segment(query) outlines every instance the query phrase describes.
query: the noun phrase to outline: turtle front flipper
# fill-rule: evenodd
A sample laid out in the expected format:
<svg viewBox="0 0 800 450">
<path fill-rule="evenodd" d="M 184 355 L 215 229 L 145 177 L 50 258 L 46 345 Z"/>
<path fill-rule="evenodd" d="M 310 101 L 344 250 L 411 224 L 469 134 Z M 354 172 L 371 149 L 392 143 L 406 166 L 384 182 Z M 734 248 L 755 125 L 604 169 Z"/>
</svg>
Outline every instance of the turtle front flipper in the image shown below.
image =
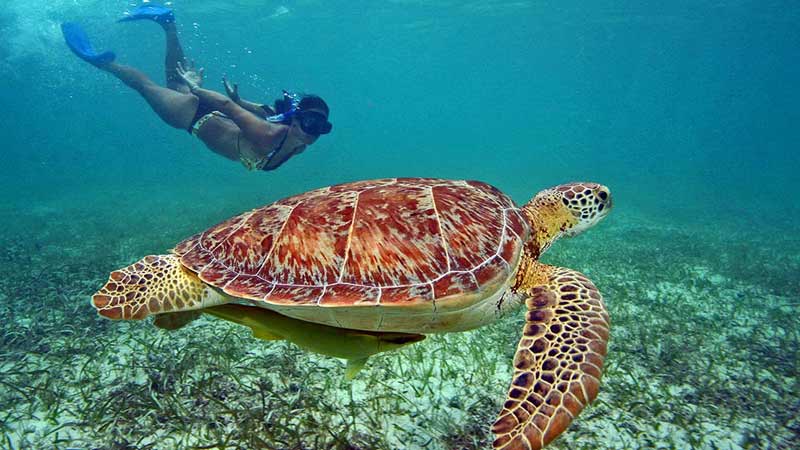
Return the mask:
<svg viewBox="0 0 800 450">
<path fill-rule="evenodd" d="M 181 264 L 177 256 L 170 255 L 150 255 L 127 267 L 112 272 L 107 282 L 92 298 L 92 303 L 100 315 L 113 320 L 140 320 L 152 314 L 173 313 L 196 310 L 211 306 L 227 303 L 227 299 L 199 279 L 196 275 Z"/>
<path fill-rule="evenodd" d="M 496 436 L 492 448 L 505 450 L 540 449 L 564 431 L 581 410 L 597 397 L 609 333 L 609 318 L 600 294 L 594 284 L 582 274 L 571 269 L 549 266 L 535 262 L 526 269 L 527 274 L 517 292 L 526 296 L 526 322 L 514 359 L 515 372 L 504 405 L 492 429 Z"/>
</svg>

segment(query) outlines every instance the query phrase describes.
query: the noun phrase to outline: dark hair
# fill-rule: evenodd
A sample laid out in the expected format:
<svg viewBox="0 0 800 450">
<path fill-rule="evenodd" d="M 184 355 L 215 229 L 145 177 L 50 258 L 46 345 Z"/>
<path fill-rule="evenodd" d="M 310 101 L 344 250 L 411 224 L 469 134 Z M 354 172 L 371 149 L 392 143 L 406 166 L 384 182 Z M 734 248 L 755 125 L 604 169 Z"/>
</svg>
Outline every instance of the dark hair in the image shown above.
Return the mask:
<svg viewBox="0 0 800 450">
<path fill-rule="evenodd" d="M 304 95 L 301 99 L 299 106 L 301 110 L 313 109 L 317 109 L 323 111 L 326 117 L 329 115 L 329 108 L 325 101 L 321 97 L 311 94 L 309 95 Z"/>
<path fill-rule="evenodd" d="M 329 108 L 325 101 L 321 97 L 311 94 L 306 95 L 302 95 L 300 100 L 299 107 L 301 110 L 306 109 L 318 109 L 324 112 L 327 117 L 329 114 Z M 291 100 L 285 97 L 280 98 L 275 100 L 274 107 L 276 114 L 284 113 L 290 110 L 291 106 Z"/>
</svg>

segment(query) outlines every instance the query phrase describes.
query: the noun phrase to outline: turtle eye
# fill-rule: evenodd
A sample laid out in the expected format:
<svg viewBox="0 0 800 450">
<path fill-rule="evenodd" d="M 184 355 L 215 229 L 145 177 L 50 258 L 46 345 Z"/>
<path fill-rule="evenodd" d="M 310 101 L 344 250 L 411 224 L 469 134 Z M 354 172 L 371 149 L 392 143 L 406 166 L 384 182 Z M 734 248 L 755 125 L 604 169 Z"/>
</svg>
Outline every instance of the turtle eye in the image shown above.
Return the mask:
<svg viewBox="0 0 800 450">
<path fill-rule="evenodd" d="M 598 195 L 599 198 L 604 201 L 607 200 L 608 196 L 608 193 L 604 190 L 600 190 L 597 195 Z"/>
</svg>

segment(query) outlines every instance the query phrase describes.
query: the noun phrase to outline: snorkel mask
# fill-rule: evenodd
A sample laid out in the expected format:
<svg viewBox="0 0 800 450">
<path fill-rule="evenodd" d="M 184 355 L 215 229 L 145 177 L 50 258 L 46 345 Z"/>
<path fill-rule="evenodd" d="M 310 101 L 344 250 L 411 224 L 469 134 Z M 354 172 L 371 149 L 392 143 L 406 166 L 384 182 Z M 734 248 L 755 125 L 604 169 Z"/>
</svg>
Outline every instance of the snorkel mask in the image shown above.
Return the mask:
<svg viewBox="0 0 800 450">
<path fill-rule="evenodd" d="M 301 99 L 298 94 L 289 92 L 285 90 L 283 92 L 284 100 L 290 102 L 290 107 L 288 111 L 275 115 L 267 117 L 266 120 L 273 123 L 289 124 L 292 118 L 297 116 L 301 129 L 307 134 L 316 136 L 331 133 L 332 125 L 323 114 L 316 111 L 303 111 L 300 107 Z"/>
</svg>

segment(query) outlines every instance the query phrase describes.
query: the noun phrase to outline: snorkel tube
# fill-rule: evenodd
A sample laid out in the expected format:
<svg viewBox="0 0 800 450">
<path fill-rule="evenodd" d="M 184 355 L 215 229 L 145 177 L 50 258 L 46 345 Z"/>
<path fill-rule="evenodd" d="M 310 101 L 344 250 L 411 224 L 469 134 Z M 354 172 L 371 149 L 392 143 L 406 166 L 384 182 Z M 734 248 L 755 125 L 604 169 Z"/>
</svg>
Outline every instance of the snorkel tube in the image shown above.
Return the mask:
<svg viewBox="0 0 800 450">
<path fill-rule="evenodd" d="M 289 92 L 285 90 L 283 90 L 284 101 L 285 100 L 289 101 L 291 106 L 288 111 L 275 115 L 267 117 L 266 120 L 273 123 L 288 123 L 291 119 L 299 110 L 301 100 L 298 94 Z"/>
</svg>

